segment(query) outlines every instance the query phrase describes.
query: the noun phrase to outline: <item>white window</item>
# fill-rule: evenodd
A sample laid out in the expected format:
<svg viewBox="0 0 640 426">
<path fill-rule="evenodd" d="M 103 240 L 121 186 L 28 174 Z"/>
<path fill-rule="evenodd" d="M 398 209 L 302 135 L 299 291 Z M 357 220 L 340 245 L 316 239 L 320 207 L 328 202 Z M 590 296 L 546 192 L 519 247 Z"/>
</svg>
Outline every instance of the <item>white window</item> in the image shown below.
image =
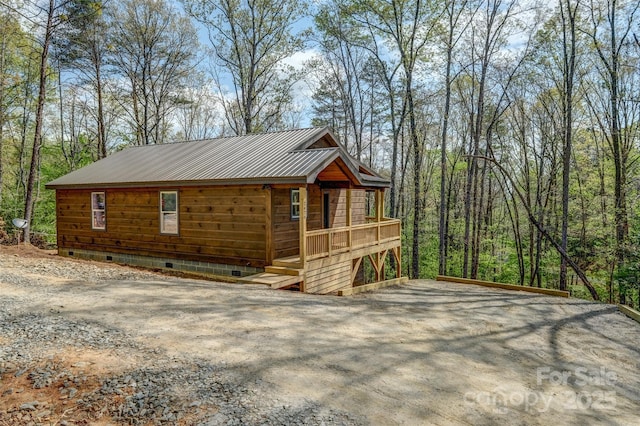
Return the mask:
<svg viewBox="0 0 640 426">
<path fill-rule="evenodd" d="M 300 215 L 300 193 L 299 189 L 292 189 L 291 192 L 291 219 L 299 219 Z"/>
<path fill-rule="evenodd" d="M 101 230 L 106 230 L 106 211 L 105 192 L 92 192 L 91 195 L 92 226 L 92 229 Z"/>
<path fill-rule="evenodd" d="M 160 191 L 160 232 L 163 234 L 178 234 L 178 195 L 177 191 Z"/>
</svg>

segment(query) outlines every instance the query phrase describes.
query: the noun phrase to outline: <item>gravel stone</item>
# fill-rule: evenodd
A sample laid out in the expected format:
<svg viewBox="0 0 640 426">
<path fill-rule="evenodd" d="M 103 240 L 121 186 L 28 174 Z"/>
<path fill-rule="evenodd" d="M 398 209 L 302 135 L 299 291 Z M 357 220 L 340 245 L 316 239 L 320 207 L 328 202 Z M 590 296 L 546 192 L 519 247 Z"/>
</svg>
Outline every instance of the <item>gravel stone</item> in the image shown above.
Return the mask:
<svg viewBox="0 0 640 426">
<path fill-rule="evenodd" d="M 209 359 L 169 357 L 161 350 L 144 346 L 123 330 L 106 326 L 98 321 L 74 320 L 64 315 L 65 307 L 34 309 L 43 298 L 65 289 L 44 277 L 54 277 L 65 282 L 81 281 L 89 285 L 121 280 L 158 280 L 158 274 L 110 265 L 95 265 L 91 263 L 57 259 L 45 262 L 39 259 L 0 255 L 1 282 L 26 290 L 22 296 L 2 296 L 3 308 L 0 312 L 0 375 L 11 374 L 17 378 L 26 376 L 32 389 L 55 389 L 60 392 L 55 404 L 74 404 L 96 419 L 108 414 L 118 424 L 143 425 L 172 425 L 180 421 L 195 425 L 352 425 L 365 424 L 365 420 L 329 408 L 316 401 L 303 400 L 296 406 L 283 405 L 270 391 L 268 382 L 258 379 L 244 383 L 228 370 L 224 362 L 217 364 Z M 87 349 L 106 350 L 116 355 L 140 360 L 137 366 L 122 373 L 102 377 L 96 390 L 87 391 L 83 386 L 89 379 L 87 372 L 72 372 L 50 353 Z M 0 410 L 0 419 L 8 424 L 37 425 L 57 411 L 51 406 L 34 400 L 4 412 Z M 77 369 L 91 369 L 90 363 L 77 361 L 70 366 Z M 60 419 L 57 423 L 62 426 L 75 423 Z M 19 393 L 25 390 L 18 388 L 3 391 Z"/>
</svg>

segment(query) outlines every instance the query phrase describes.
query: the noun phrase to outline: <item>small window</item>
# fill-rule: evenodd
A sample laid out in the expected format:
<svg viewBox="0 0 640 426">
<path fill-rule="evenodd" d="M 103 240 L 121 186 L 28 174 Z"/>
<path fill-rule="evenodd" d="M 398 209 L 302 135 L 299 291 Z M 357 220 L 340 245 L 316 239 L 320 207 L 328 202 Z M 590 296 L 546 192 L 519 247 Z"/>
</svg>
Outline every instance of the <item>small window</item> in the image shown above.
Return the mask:
<svg viewBox="0 0 640 426">
<path fill-rule="evenodd" d="M 162 234 L 178 234 L 178 195 L 177 191 L 169 191 L 165 192 L 163 190 L 160 194 L 160 230 Z"/>
<path fill-rule="evenodd" d="M 299 189 L 292 189 L 291 192 L 291 219 L 299 219 L 300 215 L 300 193 Z"/>
<path fill-rule="evenodd" d="M 101 230 L 105 230 L 106 228 L 105 192 L 92 192 L 91 195 L 92 224 L 92 229 Z"/>
</svg>

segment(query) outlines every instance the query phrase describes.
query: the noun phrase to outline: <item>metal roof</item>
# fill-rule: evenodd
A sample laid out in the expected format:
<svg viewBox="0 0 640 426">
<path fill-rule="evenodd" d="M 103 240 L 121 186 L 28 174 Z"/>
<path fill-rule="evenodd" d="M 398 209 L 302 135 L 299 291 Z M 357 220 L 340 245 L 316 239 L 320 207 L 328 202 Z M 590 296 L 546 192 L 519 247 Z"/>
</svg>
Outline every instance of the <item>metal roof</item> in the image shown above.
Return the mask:
<svg viewBox="0 0 640 426">
<path fill-rule="evenodd" d="M 304 129 L 176 143 L 130 147 L 48 183 L 46 188 L 129 186 L 142 186 L 193 183 L 248 183 L 305 182 L 316 177 L 319 168 L 324 167 L 340 157 L 359 180 L 358 185 L 388 186 L 389 182 L 379 176 L 375 179 L 368 175 L 359 173 L 359 163 L 348 155 L 327 128 Z M 314 142 L 328 136 L 336 147 L 308 149 Z"/>
</svg>

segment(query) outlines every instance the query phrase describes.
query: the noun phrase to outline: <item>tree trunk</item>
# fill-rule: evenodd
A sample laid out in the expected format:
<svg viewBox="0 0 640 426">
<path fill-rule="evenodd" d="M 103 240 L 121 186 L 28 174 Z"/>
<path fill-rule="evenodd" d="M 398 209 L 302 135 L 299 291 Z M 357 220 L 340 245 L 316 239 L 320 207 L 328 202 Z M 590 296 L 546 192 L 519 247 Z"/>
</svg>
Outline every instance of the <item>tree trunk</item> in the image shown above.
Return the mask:
<svg viewBox="0 0 640 426">
<path fill-rule="evenodd" d="M 4 79 L 5 67 L 6 41 L 6 35 L 4 31 L 1 31 L 2 37 L 0 41 L 0 207 L 2 204 L 2 196 L 4 171 L 3 166 L 4 162 L 3 157 L 3 153 L 4 135 L 3 131 L 5 123 L 5 109 L 4 105 L 5 101 L 5 77 Z"/>
<path fill-rule="evenodd" d="M 445 77 L 445 94 L 441 140 L 440 175 L 440 195 L 439 218 L 439 275 L 445 275 L 446 265 L 446 218 L 447 204 L 446 189 L 447 167 L 447 143 L 451 96 L 451 74 L 454 24 L 453 19 L 454 14 L 452 9 L 449 14 L 449 23 L 446 53 L 447 57 Z M 449 6 L 453 9 L 454 5 L 453 3 Z"/>
<path fill-rule="evenodd" d="M 561 247 L 566 253 L 568 242 L 569 202 L 570 171 L 572 150 L 573 102 L 573 92 L 575 68 L 575 50 L 576 42 L 575 25 L 577 6 L 572 10 L 570 0 L 560 0 L 560 11 L 562 20 L 563 34 L 563 98 L 562 102 L 563 110 L 563 169 L 562 204 Z M 562 257 L 560 269 L 560 290 L 567 291 L 567 264 L 566 259 Z"/>
<path fill-rule="evenodd" d="M 469 155 L 471 156 L 469 165 L 467 170 L 464 203 L 464 225 L 463 248 L 463 260 L 462 277 L 467 279 L 468 275 L 470 242 L 471 222 L 472 187 L 474 182 L 475 169 L 477 168 L 477 154 L 474 148 L 473 139 L 470 140 Z"/>
<path fill-rule="evenodd" d="M 479 196 L 474 195 L 474 209 L 472 245 L 471 279 L 478 279 L 481 238 L 482 222 L 482 216 L 485 192 L 485 181 L 487 170 L 487 162 L 484 160 L 482 167 L 480 177 L 476 179 L 476 185 L 480 186 L 479 190 L 480 192 Z M 473 192 L 477 191 L 476 187 Z"/>
<path fill-rule="evenodd" d="M 421 167 L 421 152 L 419 138 L 418 138 L 412 89 L 410 88 L 411 80 L 408 81 L 407 95 L 409 112 L 410 130 L 413 149 L 414 169 L 413 177 L 414 179 L 414 209 L 413 232 L 412 259 L 412 270 L 411 277 L 415 279 L 420 278 L 420 260 L 419 256 L 420 240 L 420 225 L 422 198 L 420 181 Z"/>
<path fill-rule="evenodd" d="M 48 52 L 52 35 L 54 7 L 54 0 L 50 0 L 41 55 L 40 63 L 39 91 L 36 111 L 35 124 L 34 140 L 29 173 L 25 197 L 25 214 L 26 226 L 24 230 L 24 240 L 25 244 L 30 244 L 30 231 L 33 212 L 35 201 L 33 197 L 34 190 L 39 167 L 40 151 L 42 139 L 43 113 L 46 97 L 47 72 Z"/>
<path fill-rule="evenodd" d="M 484 159 L 492 162 L 500 172 L 504 178 L 508 181 L 517 195 L 526 211 L 529 219 L 539 231 L 541 235 L 545 237 L 562 257 L 566 260 L 568 265 L 573 269 L 576 274 L 587 288 L 594 300 L 600 300 L 597 292 L 577 263 L 563 250 L 561 246 L 553 237 L 542 225 L 535 217 L 524 196 L 518 188 L 516 183 L 501 164 L 492 158 L 486 157 L 481 157 Z"/>
<path fill-rule="evenodd" d="M 103 95 L 102 78 L 101 71 L 100 54 L 94 42 L 92 46 L 93 50 L 93 57 L 94 65 L 97 102 L 97 153 L 98 159 L 107 157 L 106 129 L 104 117 Z"/>
</svg>

